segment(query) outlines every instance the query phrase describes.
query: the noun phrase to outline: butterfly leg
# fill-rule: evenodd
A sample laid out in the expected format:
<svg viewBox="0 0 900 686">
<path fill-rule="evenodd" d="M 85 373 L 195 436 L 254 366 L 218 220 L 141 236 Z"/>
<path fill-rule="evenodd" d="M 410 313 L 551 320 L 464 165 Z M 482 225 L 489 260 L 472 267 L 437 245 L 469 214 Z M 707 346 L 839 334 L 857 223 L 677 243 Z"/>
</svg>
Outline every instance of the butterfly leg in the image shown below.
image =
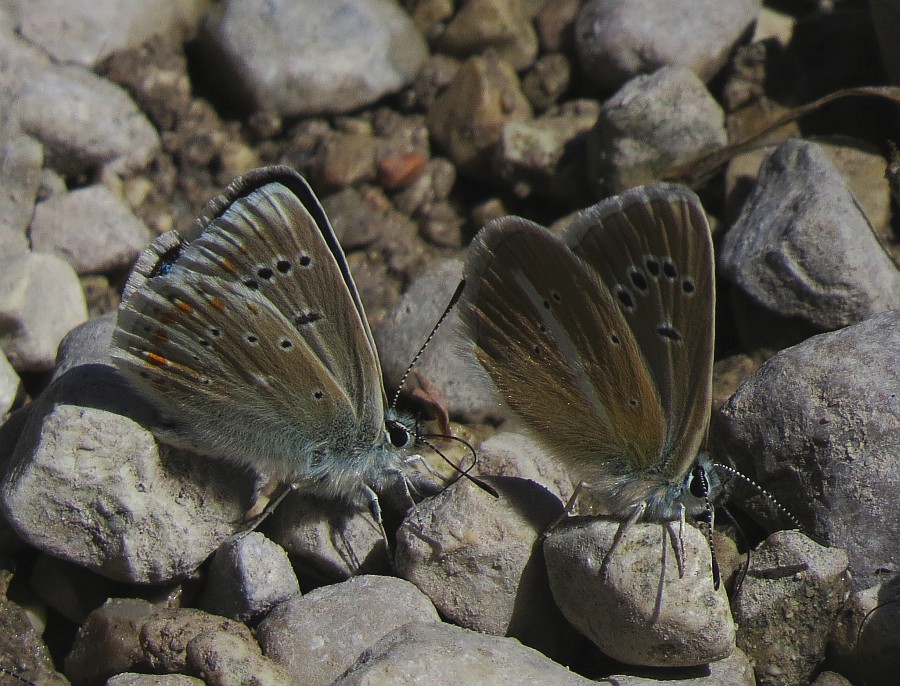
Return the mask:
<svg viewBox="0 0 900 686">
<path fill-rule="evenodd" d="M 599 571 L 605 578 L 608 572 L 608 566 L 614 551 L 624 536 L 634 523 L 638 521 L 646 510 L 647 504 L 644 501 L 635 507 L 628 519 L 620 523 L 609 549 L 605 555 Z"/>
<path fill-rule="evenodd" d="M 545 529 L 541 537 L 541 540 L 545 539 L 560 523 L 566 519 L 573 510 L 579 494 L 585 484 L 582 480 L 576 487 L 564 507 L 563 513 Z"/>
<path fill-rule="evenodd" d="M 243 522 L 250 524 L 249 530 L 253 530 L 266 519 L 277 506 L 281 503 L 288 493 L 295 489 L 297 485 L 284 484 L 274 479 L 270 479 L 257 490 L 254 504 L 243 514 Z"/>
<path fill-rule="evenodd" d="M 686 520 L 686 509 L 683 504 L 679 503 L 679 524 L 677 536 L 671 527 L 673 522 L 664 522 L 668 531 L 676 557 L 679 573 L 679 577 L 683 578 L 685 571 L 684 529 Z"/>
<path fill-rule="evenodd" d="M 392 568 L 394 564 L 389 541 L 383 522 L 382 510 L 377 493 L 369 485 L 364 485 L 363 488 L 368 500 L 369 509 L 374 519 L 377 524 L 384 542 L 390 564 Z M 405 479 L 403 481 L 405 485 Z"/>
</svg>

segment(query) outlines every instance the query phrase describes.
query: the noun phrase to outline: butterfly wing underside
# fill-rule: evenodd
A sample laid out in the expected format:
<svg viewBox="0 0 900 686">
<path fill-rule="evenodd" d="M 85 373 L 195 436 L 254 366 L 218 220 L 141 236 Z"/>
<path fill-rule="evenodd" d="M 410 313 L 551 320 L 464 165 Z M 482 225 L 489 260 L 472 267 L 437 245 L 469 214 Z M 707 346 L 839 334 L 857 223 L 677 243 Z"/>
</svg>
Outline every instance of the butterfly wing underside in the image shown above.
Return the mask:
<svg viewBox="0 0 900 686">
<path fill-rule="evenodd" d="M 156 266 L 137 275 L 120 309 L 111 352 L 120 368 L 154 400 L 177 426 L 174 436 L 196 450 L 252 465 L 286 481 L 316 474 L 316 455 L 353 446 L 370 447 L 383 435 L 385 397 L 375 345 L 342 252 L 323 211 L 303 178 L 287 168 L 270 168 L 242 177 L 206 207 L 196 239 L 183 246 L 161 236 Z"/>
<path fill-rule="evenodd" d="M 646 455 L 659 455 L 665 438 L 665 426 L 659 398 L 644 360 L 621 312 L 605 285 L 562 241 L 537 225 L 511 216 L 490 223 L 475 239 L 466 270 L 468 294 L 460 313 L 473 342 L 475 355 L 500 392 L 502 398 L 554 455 L 586 483 L 603 486 L 612 502 L 622 502 L 622 490 L 632 487 L 635 465 L 646 461 Z"/>
<path fill-rule="evenodd" d="M 711 407 L 715 295 L 712 240 L 706 216 L 697 197 L 687 187 L 671 184 L 658 184 L 633 189 L 585 210 L 566 231 L 564 241 L 597 273 L 630 327 L 648 365 L 667 421 L 662 461 L 664 477 L 678 482 L 690 469 L 706 437 Z"/>
</svg>

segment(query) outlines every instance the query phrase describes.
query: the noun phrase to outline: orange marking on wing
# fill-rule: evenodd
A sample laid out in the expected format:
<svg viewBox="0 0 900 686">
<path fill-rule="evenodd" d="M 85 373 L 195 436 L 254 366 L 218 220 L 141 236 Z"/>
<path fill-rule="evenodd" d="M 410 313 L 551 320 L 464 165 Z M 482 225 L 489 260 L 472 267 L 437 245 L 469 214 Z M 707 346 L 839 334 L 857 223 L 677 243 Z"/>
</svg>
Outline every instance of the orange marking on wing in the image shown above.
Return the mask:
<svg viewBox="0 0 900 686">
<path fill-rule="evenodd" d="M 248 301 L 247 306 L 249 310 L 252 314 L 258 314 L 260 310 L 258 306 L 255 303 Z"/>
<path fill-rule="evenodd" d="M 160 328 L 155 330 L 152 336 L 153 340 L 158 343 L 165 343 L 169 342 L 169 336 L 167 332 L 164 328 Z"/>
<path fill-rule="evenodd" d="M 215 309 L 223 312 L 226 308 L 226 304 L 221 298 L 215 297 L 210 297 L 209 300 L 209 304 Z"/>
<path fill-rule="evenodd" d="M 236 268 L 233 262 L 227 258 L 223 257 L 218 260 L 219 266 L 224 270 L 232 274 L 236 272 Z"/>
<path fill-rule="evenodd" d="M 173 302 L 178 309 L 187 314 L 194 314 L 194 308 L 188 303 L 182 300 L 176 299 Z"/>
<path fill-rule="evenodd" d="M 171 315 L 167 314 L 160 317 L 159 320 L 160 324 L 164 326 L 169 326 L 177 323 L 177 319 Z"/>
<path fill-rule="evenodd" d="M 149 351 L 144 353 L 144 358 L 147 363 L 151 366 L 160 367 L 166 367 L 171 365 L 171 362 L 166 358 L 162 356 Z"/>
</svg>

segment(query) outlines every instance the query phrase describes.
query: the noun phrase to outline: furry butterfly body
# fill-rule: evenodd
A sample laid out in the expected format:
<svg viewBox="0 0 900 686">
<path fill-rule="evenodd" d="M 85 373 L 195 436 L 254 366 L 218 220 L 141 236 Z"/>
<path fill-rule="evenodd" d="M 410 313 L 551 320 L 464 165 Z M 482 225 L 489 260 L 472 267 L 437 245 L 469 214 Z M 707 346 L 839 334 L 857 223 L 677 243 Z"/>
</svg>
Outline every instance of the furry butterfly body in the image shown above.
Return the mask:
<svg viewBox="0 0 900 686">
<path fill-rule="evenodd" d="M 260 168 L 240 178 L 206 206 L 186 241 L 173 232 L 160 236 L 141 256 L 125 289 L 110 352 L 119 369 L 144 392 L 162 414 L 158 432 L 166 442 L 251 467 L 275 479 L 324 496 L 357 502 L 370 499 L 371 490 L 401 468 L 403 447 L 411 443 L 412 422 L 393 416 L 387 405 L 375 344 L 342 250 L 322 208 L 306 181 L 289 167 Z"/>
<path fill-rule="evenodd" d="M 473 343 L 475 356 L 509 407 L 548 450 L 570 469 L 575 479 L 598 496 L 604 512 L 621 520 L 667 521 L 708 510 L 710 460 L 701 450 L 706 437 L 710 412 L 715 298 L 712 243 L 706 216 L 695 194 L 683 187 L 666 183 L 634 189 L 582 211 L 560 239 L 535 223 L 516 217 L 504 217 L 486 226 L 474 240 L 465 270 L 469 289 L 460 313 Z"/>
</svg>

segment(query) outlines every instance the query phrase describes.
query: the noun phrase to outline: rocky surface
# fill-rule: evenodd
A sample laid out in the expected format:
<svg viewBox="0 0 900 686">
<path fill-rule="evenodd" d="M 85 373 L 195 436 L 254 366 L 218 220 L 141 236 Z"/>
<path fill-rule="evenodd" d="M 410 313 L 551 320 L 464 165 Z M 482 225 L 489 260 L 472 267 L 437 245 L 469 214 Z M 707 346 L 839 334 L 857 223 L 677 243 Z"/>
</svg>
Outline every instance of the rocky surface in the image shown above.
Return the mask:
<svg viewBox="0 0 900 686">
<path fill-rule="evenodd" d="M 714 589 L 708 540 L 701 529 L 642 523 L 622 534 L 580 497 L 565 522 L 564 506 L 577 486 L 564 466 L 513 420 L 477 363 L 452 311 L 405 385 L 402 404 L 430 419 L 422 431 L 450 431 L 477 449 L 476 482 L 466 480 L 421 443 L 411 493 L 381 492 L 382 523 L 368 510 L 291 492 L 262 522 L 247 517 L 265 482 L 258 474 L 168 446 L 153 436 L 160 418 L 111 365 L 108 344 L 122 287 L 134 259 L 154 234 L 189 228 L 201 207 L 237 176 L 264 164 L 287 164 L 310 180 L 335 228 L 373 328 L 390 396 L 457 288 L 469 240 L 486 221 L 513 213 L 560 231 L 577 210 L 629 187 L 670 177 L 675 167 L 735 141 L 792 107 L 843 87 L 881 84 L 900 71 L 894 46 L 884 35 L 886 4 L 857 2 L 761 3 L 757 0 L 565 0 L 115 1 L 0 2 L 0 558 L 0 677 L 35 684 L 140 684 L 585 683 L 607 678 L 619 684 L 893 684 L 896 680 L 898 589 L 884 573 L 900 569 L 897 521 L 900 264 L 890 193 L 900 185 L 888 162 L 897 120 L 875 99 L 846 100 L 782 129 L 696 186 L 713 224 L 719 279 L 711 453 L 759 482 L 802 526 L 803 532 L 770 533 L 791 523 L 764 498 L 734 484 L 731 504 L 748 535 L 732 541 L 725 526 L 712 538 L 724 585 Z M 454 464 L 474 462 L 466 444 L 428 438 Z"/>
</svg>

